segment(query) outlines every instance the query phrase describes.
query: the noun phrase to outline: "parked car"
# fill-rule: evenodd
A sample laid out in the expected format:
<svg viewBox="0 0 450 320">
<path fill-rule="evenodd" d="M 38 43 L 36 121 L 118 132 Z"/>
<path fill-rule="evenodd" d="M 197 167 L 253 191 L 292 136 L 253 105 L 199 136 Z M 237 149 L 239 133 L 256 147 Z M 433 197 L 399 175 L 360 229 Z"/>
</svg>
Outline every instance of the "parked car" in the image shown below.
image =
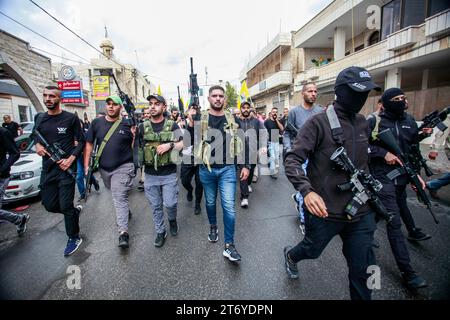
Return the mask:
<svg viewBox="0 0 450 320">
<path fill-rule="evenodd" d="M 31 133 L 26 133 L 28 134 L 22 134 L 22 135 L 15 138 L 15 141 L 16 145 L 21 152 L 27 150 L 29 147 L 31 140 Z"/>
<path fill-rule="evenodd" d="M 18 125 L 22 128 L 23 132 L 23 134 L 31 134 L 34 126 L 34 122 L 22 122 Z"/>
<path fill-rule="evenodd" d="M 11 168 L 11 175 L 9 183 L 5 191 L 5 195 L 3 199 L 4 203 L 8 203 L 36 196 L 40 193 L 39 185 L 42 168 L 42 159 L 35 151 L 35 147 L 33 143 L 30 143 L 26 149 L 22 151 L 20 157 Z"/>
</svg>

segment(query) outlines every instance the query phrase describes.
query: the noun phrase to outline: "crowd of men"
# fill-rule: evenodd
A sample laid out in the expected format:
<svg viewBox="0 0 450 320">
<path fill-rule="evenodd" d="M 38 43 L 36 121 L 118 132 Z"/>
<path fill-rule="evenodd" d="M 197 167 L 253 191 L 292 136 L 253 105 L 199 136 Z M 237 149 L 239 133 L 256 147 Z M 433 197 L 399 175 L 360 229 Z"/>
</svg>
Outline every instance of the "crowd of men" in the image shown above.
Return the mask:
<svg viewBox="0 0 450 320">
<path fill-rule="evenodd" d="M 416 226 L 406 201 L 407 175 L 403 174 L 392 180 L 387 175 L 397 167 L 403 166 L 402 160 L 378 140 L 375 133 L 390 128 L 403 152 L 407 153 L 419 133 L 415 120 L 406 111 L 408 107 L 407 98 L 400 88 L 389 88 L 380 96 L 380 110 L 367 119 L 360 113 L 371 90 L 380 90 L 366 69 L 352 66 L 339 73 L 335 85 L 335 100 L 328 106 L 316 105 L 317 87 L 314 83 L 306 83 L 302 88 L 303 103 L 290 109 L 279 110 L 274 106 L 267 117 L 257 113 L 251 101 L 244 101 L 236 115 L 226 109 L 225 91 L 220 85 L 209 88 L 209 109 L 203 112 L 194 101 L 184 115 L 177 109 L 168 110 L 165 98 L 157 94 L 148 95 L 148 105 L 139 124 L 129 120 L 123 110 L 123 102 L 118 95 L 106 98 L 105 114 L 89 122 L 61 109 L 59 87 L 49 86 L 44 89 L 43 98 L 48 111 L 35 117 L 35 127 L 50 144 L 57 142 L 67 156 L 55 162 L 42 140 L 35 136 L 36 152 L 44 158 L 41 182 L 42 203 L 48 212 L 63 213 L 68 240 L 64 253 L 65 257 L 73 254 L 81 245 L 79 221 L 83 206 L 74 204 L 75 184 L 79 186 L 80 200 L 86 197 L 85 180 L 89 169 L 98 170 L 104 185 L 111 193 L 115 210 L 120 248 L 125 249 L 130 245 L 129 220 L 132 216 L 128 197 L 138 173 L 140 188 L 149 202 L 156 234 L 154 245 L 159 248 L 163 246 L 169 233 L 174 238 L 178 233 L 177 215 L 179 191 L 177 169 L 179 164 L 181 183 L 187 191 L 187 201 L 195 201 L 194 215 L 200 215 L 203 195 L 209 224 L 208 241 L 217 243 L 219 236 L 216 205 L 219 192 L 223 216 L 223 256 L 234 262 L 242 260 L 234 239 L 236 214 L 236 190 L 239 182 L 241 208 L 248 208 L 252 184 L 266 168 L 271 179 L 277 179 L 282 165 L 295 190 L 293 195 L 304 239 L 296 245 L 284 247 L 284 268 L 291 279 L 299 278 L 298 264 L 301 260 L 318 258 L 331 240 L 338 235 L 342 238 L 343 251 L 349 270 L 349 284 L 351 299 L 371 299 L 371 290 L 367 285 L 368 267 L 376 264 L 373 250 L 375 229 L 380 218 L 368 202 L 361 202 L 350 216 L 348 204 L 356 197 L 352 191 L 337 188 L 349 180 L 349 173 L 336 168 L 330 158 L 341 147 L 357 168 L 371 175 L 383 185 L 378 197 L 392 217 L 386 228 L 393 256 L 407 287 L 413 289 L 425 287 L 428 283 L 412 268 L 405 237 L 401 231 L 402 220 L 408 231 L 408 240 L 423 241 L 432 237 Z M 9 132 L 1 127 L 0 168 L 0 189 L 3 197 L 11 166 L 18 158 L 19 153 Z M 0 210 L 1 218 L 15 224 L 20 236 L 25 230 L 29 216 Z M 428 183 L 430 193 L 436 192 L 442 181 Z M 91 182 L 98 191 L 100 183 L 94 178 Z M 136 147 L 140 150 L 138 162 L 134 156 Z M 75 178 L 68 173 L 69 168 L 78 173 Z M 431 130 L 423 129 L 423 134 L 431 134 Z M 424 190 L 427 184 L 420 178 Z M 95 149 L 95 159 L 90 156 Z"/>
</svg>

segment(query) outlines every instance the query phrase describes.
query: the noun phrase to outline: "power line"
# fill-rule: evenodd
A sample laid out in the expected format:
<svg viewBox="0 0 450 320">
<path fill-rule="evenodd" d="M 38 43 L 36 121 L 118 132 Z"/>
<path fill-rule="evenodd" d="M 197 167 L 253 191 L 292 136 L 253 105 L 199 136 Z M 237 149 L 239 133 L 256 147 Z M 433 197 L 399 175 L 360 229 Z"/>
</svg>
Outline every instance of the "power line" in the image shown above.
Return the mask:
<svg viewBox="0 0 450 320">
<path fill-rule="evenodd" d="M 81 61 L 77 61 L 69 58 L 59 56 L 59 55 L 52 53 L 49 52 L 45 50 L 32 46 L 31 48 L 35 50 L 37 50 L 45 53 L 46 54 L 50 55 L 66 60 L 73 62 L 79 63 Z"/>
<path fill-rule="evenodd" d="M 41 34 L 35 31 L 16 20 L 12 18 L 6 14 L 1 11 L 0 10 L 0 14 L 1 14 L 7 18 L 18 24 L 28 30 L 39 36 L 44 39 L 48 41 L 62 49 L 68 52 L 85 61 L 89 63 L 89 61 L 70 50 L 49 39 Z"/>
</svg>

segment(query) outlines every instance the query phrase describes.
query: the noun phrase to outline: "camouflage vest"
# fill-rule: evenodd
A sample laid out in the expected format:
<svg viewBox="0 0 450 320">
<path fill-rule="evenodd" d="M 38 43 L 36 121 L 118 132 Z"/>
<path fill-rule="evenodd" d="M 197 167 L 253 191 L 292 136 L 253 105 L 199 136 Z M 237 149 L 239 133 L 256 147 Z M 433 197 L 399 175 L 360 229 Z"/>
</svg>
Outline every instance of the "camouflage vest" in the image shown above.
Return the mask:
<svg viewBox="0 0 450 320">
<path fill-rule="evenodd" d="M 153 165 L 156 171 L 159 166 L 164 166 L 173 163 L 171 156 L 171 151 L 166 152 L 162 155 L 158 155 L 156 151 L 157 147 L 162 144 L 166 143 L 175 142 L 175 137 L 174 133 L 172 129 L 174 122 L 173 120 L 165 120 L 164 126 L 162 131 L 158 133 L 154 131 L 150 120 L 146 120 L 143 124 L 144 131 L 143 135 L 144 143 L 144 161 L 145 165 Z"/>
<path fill-rule="evenodd" d="M 211 147 L 208 142 L 209 116 L 209 111 L 201 113 L 201 139 L 200 143 L 196 144 L 194 148 L 194 156 L 202 161 L 207 167 L 210 172 L 211 170 L 210 164 L 211 152 Z M 227 122 L 227 124 L 224 129 L 225 133 L 229 133 L 231 137 L 230 141 L 230 145 L 228 146 L 228 150 L 230 154 L 230 157 L 236 157 L 242 152 L 243 148 L 243 143 L 241 138 L 237 135 L 237 131 L 239 127 L 229 110 L 225 109 L 224 111 Z"/>
</svg>

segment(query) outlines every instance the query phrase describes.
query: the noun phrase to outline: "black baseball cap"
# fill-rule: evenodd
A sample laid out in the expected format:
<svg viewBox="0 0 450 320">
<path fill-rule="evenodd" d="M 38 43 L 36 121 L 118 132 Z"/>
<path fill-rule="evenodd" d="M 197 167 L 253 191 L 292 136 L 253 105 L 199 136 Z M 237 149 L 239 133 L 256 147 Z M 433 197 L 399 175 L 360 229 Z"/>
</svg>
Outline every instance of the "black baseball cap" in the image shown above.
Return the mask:
<svg viewBox="0 0 450 320">
<path fill-rule="evenodd" d="M 381 91 L 381 87 L 372 82 L 372 78 L 369 72 L 365 69 L 361 67 L 352 66 L 345 69 L 341 71 L 338 75 L 336 79 L 335 87 L 346 84 L 353 90 L 359 92 L 365 92 L 369 91 L 373 89 L 377 91 Z"/>
<path fill-rule="evenodd" d="M 165 98 L 155 93 L 156 94 L 152 94 L 147 97 L 147 99 L 149 102 L 151 98 L 153 98 L 162 103 L 165 105 L 166 105 L 166 101 Z"/>
</svg>

